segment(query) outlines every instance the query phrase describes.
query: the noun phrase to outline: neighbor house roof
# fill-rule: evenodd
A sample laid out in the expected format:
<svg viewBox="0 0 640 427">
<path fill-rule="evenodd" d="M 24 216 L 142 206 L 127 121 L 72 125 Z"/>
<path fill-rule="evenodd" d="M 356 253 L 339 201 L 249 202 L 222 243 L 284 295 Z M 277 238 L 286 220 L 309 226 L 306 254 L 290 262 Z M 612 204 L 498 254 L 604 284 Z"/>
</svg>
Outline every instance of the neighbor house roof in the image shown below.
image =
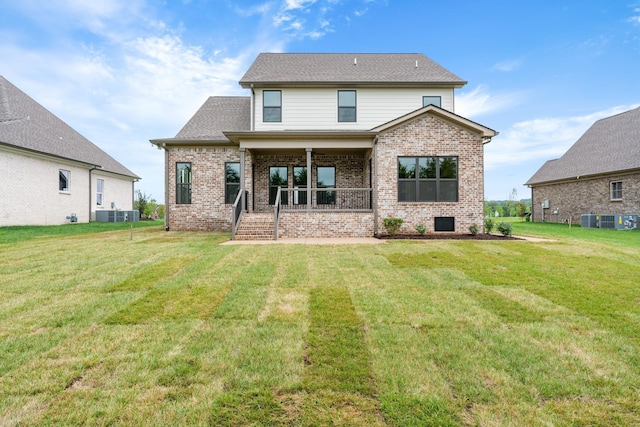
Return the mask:
<svg viewBox="0 0 640 427">
<path fill-rule="evenodd" d="M 287 86 L 298 85 L 302 86 L 333 85 L 358 86 L 388 85 L 461 87 L 468 83 L 422 54 L 414 53 L 391 54 L 349 53 L 332 54 L 328 53 L 261 53 L 256 59 L 240 81 L 243 88 L 254 86 Z"/>
<path fill-rule="evenodd" d="M 640 107 L 629 111 L 597 121 L 587 130 L 561 158 L 548 161 L 527 181 L 525 185 L 533 185 L 582 177 L 630 171 L 640 169 Z"/>
<path fill-rule="evenodd" d="M 155 139 L 150 141 L 155 144 L 204 141 L 209 142 L 229 142 L 228 138 L 223 134 L 223 131 L 248 131 L 250 128 L 250 106 L 251 98 L 244 96 L 212 96 L 207 99 L 194 115 L 176 135 L 174 138 Z"/>
<path fill-rule="evenodd" d="M 33 152 L 84 163 L 91 166 L 101 166 L 103 170 L 137 179 L 139 177 L 80 134 L 56 116 L 0 75 L 0 144 L 11 147 Z"/>
</svg>

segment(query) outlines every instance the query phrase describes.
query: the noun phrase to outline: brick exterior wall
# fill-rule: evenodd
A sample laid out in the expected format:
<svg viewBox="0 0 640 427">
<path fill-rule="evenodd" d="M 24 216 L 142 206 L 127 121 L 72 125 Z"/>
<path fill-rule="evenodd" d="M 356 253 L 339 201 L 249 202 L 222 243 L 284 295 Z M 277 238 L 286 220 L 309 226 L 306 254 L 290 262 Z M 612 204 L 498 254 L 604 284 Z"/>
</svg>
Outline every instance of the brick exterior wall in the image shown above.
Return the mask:
<svg viewBox="0 0 640 427">
<path fill-rule="evenodd" d="M 168 154 L 168 198 L 165 202 L 169 220 L 167 225 L 170 230 L 183 231 L 231 231 L 231 225 L 232 205 L 225 204 L 225 162 L 240 162 L 240 154 L 238 148 L 232 147 L 168 147 Z M 192 167 L 192 185 L 191 204 L 176 204 L 176 162 L 190 162 Z M 245 160 L 250 172 L 250 161 L 251 156 L 247 155 Z M 250 176 L 249 172 L 245 175 Z"/>
<path fill-rule="evenodd" d="M 425 224 L 428 232 L 434 232 L 434 217 L 455 217 L 455 233 L 467 233 L 470 225 L 475 223 L 483 229 L 483 205 L 484 191 L 483 146 L 481 136 L 448 121 L 433 115 L 427 114 L 379 134 L 377 150 L 378 200 L 379 234 L 384 232 L 381 222 L 386 217 L 398 217 L 404 219 L 401 233 L 416 233 L 415 228 L 417 224 Z M 398 156 L 456 156 L 458 160 L 458 202 L 453 203 L 433 202 L 398 202 Z"/>
<path fill-rule="evenodd" d="M 377 150 L 378 220 L 391 216 L 404 218 L 404 224 L 401 232 L 414 233 L 416 224 L 425 223 L 429 232 L 433 232 L 435 217 L 455 217 L 455 232 L 465 233 L 473 222 L 482 228 L 483 220 L 483 146 L 481 136 L 455 124 L 431 114 L 427 114 L 380 133 Z M 241 158 L 237 147 L 168 147 L 168 197 L 166 201 L 169 229 L 174 230 L 208 231 L 212 230 L 231 231 L 231 205 L 225 205 L 225 162 L 237 162 Z M 454 156 L 458 158 L 458 203 L 414 203 L 398 202 L 398 156 Z M 374 212 L 304 212 L 282 210 L 279 235 L 285 237 L 321 237 L 338 236 L 353 237 L 372 236 L 374 232 Z M 293 166 L 306 166 L 306 155 L 254 155 L 248 150 L 245 157 L 245 186 L 249 194 L 249 210 L 263 211 L 271 212 L 272 208 L 268 203 L 269 166 L 288 166 L 288 186 L 293 187 Z M 312 159 L 312 185 L 316 187 L 318 166 L 336 166 L 336 188 L 369 188 L 370 162 L 374 157 L 373 150 L 366 150 L 359 154 L 340 155 L 314 152 Z M 176 162 L 190 162 L 192 166 L 192 204 L 176 204 L 175 172 Z M 379 224 L 378 231 L 383 233 L 383 227 Z"/>
<path fill-rule="evenodd" d="M 532 188 L 532 200 L 533 220 L 538 222 L 542 221 L 542 204 L 544 200 L 549 200 L 549 209 L 544 209 L 545 222 L 568 222 L 570 218 L 573 224 L 580 224 L 582 214 L 592 213 L 597 214 L 640 214 L 640 173 L 635 174 L 619 175 L 588 179 L 578 179 L 568 182 L 544 185 L 538 185 Z M 619 201 L 610 200 L 610 182 L 622 182 L 623 199 Z M 557 209 L 558 215 L 552 213 Z"/>
<path fill-rule="evenodd" d="M 329 237 L 372 237 L 374 232 L 373 227 L 374 221 L 372 212 L 283 212 L 279 221 L 278 234 L 278 238 L 306 238 Z"/>
</svg>

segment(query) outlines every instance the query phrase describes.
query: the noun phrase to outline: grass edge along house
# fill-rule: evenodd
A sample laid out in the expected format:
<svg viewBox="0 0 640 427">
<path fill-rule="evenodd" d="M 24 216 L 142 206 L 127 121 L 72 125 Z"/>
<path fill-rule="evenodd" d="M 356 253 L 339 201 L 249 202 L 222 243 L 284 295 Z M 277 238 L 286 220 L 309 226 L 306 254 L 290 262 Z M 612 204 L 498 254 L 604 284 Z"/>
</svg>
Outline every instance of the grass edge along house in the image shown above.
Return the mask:
<svg viewBox="0 0 640 427">
<path fill-rule="evenodd" d="M 404 221 L 404 231 L 413 231 L 416 224 L 426 224 L 428 232 L 465 232 L 472 223 L 483 223 L 484 167 L 483 148 L 498 132 L 454 113 L 454 91 L 467 83 L 422 54 L 347 54 L 261 53 L 239 82 L 249 95 L 242 97 L 210 97 L 174 138 L 152 139 L 151 143 L 165 150 L 166 226 L 168 230 L 231 230 L 234 238 L 323 237 L 365 237 L 382 233 L 380 225 L 384 217 L 401 217 Z"/>
</svg>

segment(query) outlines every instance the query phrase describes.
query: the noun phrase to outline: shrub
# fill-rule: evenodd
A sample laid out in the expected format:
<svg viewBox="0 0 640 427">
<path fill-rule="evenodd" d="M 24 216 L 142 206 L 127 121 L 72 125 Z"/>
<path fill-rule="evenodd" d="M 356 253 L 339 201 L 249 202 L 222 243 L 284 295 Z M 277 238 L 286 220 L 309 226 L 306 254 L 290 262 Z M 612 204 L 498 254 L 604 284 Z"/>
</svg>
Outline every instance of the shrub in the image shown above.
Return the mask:
<svg viewBox="0 0 640 427">
<path fill-rule="evenodd" d="M 421 235 L 424 235 L 426 231 L 426 227 L 425 224 L 424 224 L 420 223 L 422 224 L 418 224 L 415 226 L 415 230 Z"/>
<path fill-rule="evenodd" d="M 493 220 L 489 217 L 487 217 L 486 219 L 485 217 L 484 223 L 485 233 L 488 234 L 492 232 L 494 225 L 494 224 Z"/>
<path fill-rule="evenodd" d="M 502 222 L 498 224 L 497 229 L 497 230 L 505 236 L 511 236 L 512 231 L 512 227 L 511 223 L 506 222 Z"/>
<path fill-rule="evenodd" d="M 399 230 L 403 223 L 403 219 L 399 218 L 392 217 L 388 217 L 383 219 L 383 223 L 384 227 L 389 235 L 393 235 L 397 233 L 398 229 Z"/>
<path fill-rule="evenodd" d="M 469 232 L 474 236 L 478 234 L 479 228 L 477 224 L 474 223 L 469 226 Z"/>
</svg>

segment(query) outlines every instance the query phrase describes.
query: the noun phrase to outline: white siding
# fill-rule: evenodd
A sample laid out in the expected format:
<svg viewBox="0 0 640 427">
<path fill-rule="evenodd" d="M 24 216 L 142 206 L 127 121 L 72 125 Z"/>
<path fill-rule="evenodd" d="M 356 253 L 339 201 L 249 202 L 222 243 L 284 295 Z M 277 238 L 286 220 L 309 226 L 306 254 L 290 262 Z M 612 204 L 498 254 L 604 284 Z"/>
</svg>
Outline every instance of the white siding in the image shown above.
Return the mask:
<svg viewBox="0 0 640 427">
<path fill-rule="evenodd" d="M 89 169 L 79 164 L 23 154 L 14 150 L 0 149 L 0 170 L 4 172 L 5 181 L 0 188 L 0 226 L 23 225 L 56 225 L 68 223 L 67 216 L 76 214 L 79 222 L 88 222 L 90 215 L 89 200 L 90 196 Z M 105 198 L 112 187 L 114 193 L 114 199 L 121 203 L 118 207 L 122 209 L 132 209 L 132 179 L 121 179 L 112 177 L 105 177 Z M 70 170 L 68 193 L 59 191 L 59 169 Z M 92 174 L 92 212 L 95 202 L 96 170 Z M 129 192 L 125 198 L 126 188 Z"/>
<path fill-rule="evenodd" d="M 337 88 L 283 88 L 282 93 L 282 122 L 276 123 L 263 123 L 262 118 L 262 91 L 257 89 L 255 97 L 255 131 L 274 130 L 368 130 L 392 120 L 422 107 L 422 96 L 440 96 L 442 100 L 442 108 L 453 112 L 454 104 L 454 88 L 430 89 L 402 88 L 393 89 L 385 88 L 363 88 L 357 89 L 343 88 L 339 90 L 357 90 L 357 123 L 346 123 L 338 122 Z"/>
</svg>

